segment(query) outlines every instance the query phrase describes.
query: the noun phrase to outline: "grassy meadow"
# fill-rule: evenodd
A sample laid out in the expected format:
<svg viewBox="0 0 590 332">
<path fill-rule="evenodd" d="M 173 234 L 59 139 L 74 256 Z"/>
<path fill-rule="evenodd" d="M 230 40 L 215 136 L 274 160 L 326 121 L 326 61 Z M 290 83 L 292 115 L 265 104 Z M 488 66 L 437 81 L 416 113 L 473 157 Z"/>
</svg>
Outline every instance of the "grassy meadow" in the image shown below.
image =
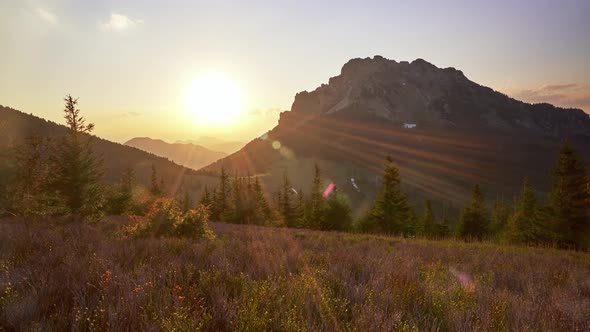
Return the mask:
<svg viewBox="0 0 590 332">
<path fill-rule="evenodd" d="M 25 220 L 5 219 L 0 221 L 0 330 L 131 330 L 220 331 L 229 330 L 252 331 L 274 330 L 285 331 L 360 331 L 379 330 L 402 331 L 500 331 L 507 330 L 590 331 L 590 254 L 550 249 L 500 246 L 486 243 L 467 243 L 451 240 L 437 241 L 368 235 L 211 223 L 216 239 L 195 240 L 174 238 L 129 238 L 122 232 L 128 218 L 118 217 L 95 223 L 83 223 L 64 220 Z"/>
</svg>

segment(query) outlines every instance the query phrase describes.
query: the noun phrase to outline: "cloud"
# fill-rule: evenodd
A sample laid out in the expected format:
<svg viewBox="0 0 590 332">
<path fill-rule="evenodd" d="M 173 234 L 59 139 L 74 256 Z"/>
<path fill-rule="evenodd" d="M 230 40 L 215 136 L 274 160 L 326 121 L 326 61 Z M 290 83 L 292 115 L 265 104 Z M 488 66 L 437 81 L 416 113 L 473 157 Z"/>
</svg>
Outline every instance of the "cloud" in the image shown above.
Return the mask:
<svg viewBox="0 0 590 332">
<path fill-rule="evenodd" d="M 108 20 L 100 24 L 100 28 L 105 31 L 119 31 L 128 29 L 138 25 L 143 24 L 143 20 L 139 19 L 133 19 L 125 15 L 113 12 L 110 16 Z"/>
<path fill-rule="evenodd" d="M 545 85 L 538 88 L 530 89 L 525 89 L 508 91 L 507 94 L 517 99 L 533 103 L 550 103 L 558 106 L 580 108 L 590 113 L 590 88 L 576 83 L 568 83 L 564 84 L 559 84 Z"/>
<path fill-rule="evenodd" d="M 39 7 L 37 7 L 36 10 L 37 15 L 43 20 L 48 23 L 52 24 L 56 24 L 57 22 L 57 18 L 54 14 L 47 10 L 43 8 Z"/>
</svg>

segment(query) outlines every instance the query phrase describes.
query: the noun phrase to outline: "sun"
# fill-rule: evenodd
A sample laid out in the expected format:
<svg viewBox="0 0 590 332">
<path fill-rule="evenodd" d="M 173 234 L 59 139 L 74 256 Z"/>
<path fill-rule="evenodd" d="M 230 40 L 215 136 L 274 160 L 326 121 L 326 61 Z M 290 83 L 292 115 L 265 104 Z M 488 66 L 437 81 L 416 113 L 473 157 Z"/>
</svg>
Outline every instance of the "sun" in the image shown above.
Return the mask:
<svg viewBox="0 0 590 332">
<path fill-rule="evenodd" d="M 241 91 L 238 84 L 225 74 L 218 72 L 210 72 L 199 77 L 190 83 L 186 93 L 186 100 L 187 108 L 191 115 L 195 117 L 195 120 L 204 125 L 226 125 L 235 122 L 243 112 Z"/>
</svg>

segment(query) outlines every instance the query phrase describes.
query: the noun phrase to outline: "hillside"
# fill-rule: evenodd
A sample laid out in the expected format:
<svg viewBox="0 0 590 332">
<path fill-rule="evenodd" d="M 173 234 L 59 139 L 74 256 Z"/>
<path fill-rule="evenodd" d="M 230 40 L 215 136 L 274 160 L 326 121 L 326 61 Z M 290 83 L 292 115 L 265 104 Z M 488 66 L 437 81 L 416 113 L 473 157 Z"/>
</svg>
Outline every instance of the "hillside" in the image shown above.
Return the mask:
<svg viewBox="0 0 590 332">
<path fill-rule="evenodd" d="M 107 182 L 113 183 L 118 181 L 126 168 L 132 168 L 136 173 L 138 180 L 146 186 L 150 184 L 152 164 L 156 169 L 158 175 L 172 192 L 182 192 L 186 189 L 195 195 L 202 190 L 204 185 L 214 183 L 217 179 L 203 175 L 199 175 L 195 171 L 176 164 L 168 159 L 131 147 L 105 140 L 98 137 L 93 137 L 95 151 L 102 159 L 106 171 L 104 177 Z M 0 106 L 0 155 L 0 181 L 3 183 L 8 180 L 11 173 L 10 154 L 11 148 L 23 143 L 26 137 L 34 134 L 43 137 L 53 138 L 65 135 L 67 129 L 63 126 L 7 107 Z"/>
<path fill-rule="evenodd" d="M 590 150 L 590 117 L 580 109 L 565 109 L 546 104 L 527 104 L 471 81 L 460 71 L 453 68 L 439 68 L 421 59 L 410 62 L 398 62 L 376 56 L 372 58 L 351 60 L 343 66 L 340 74 L 312 92 L 305 91 L 297 94 L 290 111 L 282 113 L 278 125 L 262 137 L 252 141 L 239 151 L 207 167 L 212 172 L 223 167 L 245 173 L 267 174 L 268 186 L 276 187 L 284 169 L 303 180 L 294 182 L 296 188 L 308 188 L 314 161 L 324 165 L 323 173 L 326 181 L 333 181 L 350 196 L 357 207 L 368 203 L 376 189 L 385 154 L 391 154 L 400 169 L 404 185 L 415 203 L 431 198 L 442 209 L 452 209 L 463 204 L 475 183 L 481 184 L 490 200 L 500 195 L 509 198 L 520 188 L 524 177 L 528 177 L 540 194 L 547 190 L 550 179 L 549 174 L 556 160 L 558 148 L 564 139 L 569 139 L 580 153 Z M 352 185 L 352 177 L 358 185 L 359 191 Z M 590 156 L 586 152 L 583 157 L 590 162 Z"/>
<path fill-rule="evenodd" d="M 446 241 L 407 240 L 403 238 L 224 224 L 212 224 L 217 240 L 207 240 L 153 238 L 141 239 L 121 237 L 120 228 L 127 223 L 124 217 L 93 224 L 48 220 L 41 222 L 0 219 L 0 329 L 15 330 L 87 330 L 278 331 L 402 331 L 406 330 L 429 331 L 587 331 L 590 327 L 590 274 L 588 253 Z"/>
<path fill-rule="evenodd" d="M 137 137 L 125 142 L 124 145 L 131 146 L 150 153 L 170 159 L 176 163 L 196 170 L 228 155 L 223 152 L 210 150 L 202 146 L 190 143 L 168 143 L 162 140 L 145 137 Z"/>
</svg>

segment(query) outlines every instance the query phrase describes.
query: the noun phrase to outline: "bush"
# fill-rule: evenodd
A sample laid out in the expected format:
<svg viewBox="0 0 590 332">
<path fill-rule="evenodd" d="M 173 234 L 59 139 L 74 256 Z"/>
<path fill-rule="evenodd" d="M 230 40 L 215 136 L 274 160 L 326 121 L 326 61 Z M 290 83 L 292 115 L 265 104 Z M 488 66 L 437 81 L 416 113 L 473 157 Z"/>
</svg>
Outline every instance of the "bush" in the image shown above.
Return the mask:
<svg viewBox="0 0 590 332">
<path fill-rule="evenodd" d="M 154 236 L 156 237 L 169 236 L 197 238 L 203 237 L 213 239 L 214 235 L 208 226 L 209 212 L 206 206 L 200 205 L 195 208 L 183 213 L 178 204 L 175 200 L 166 198 L 158 198 L 152 205 L 143 221 L 136 220 L 136 222 L 127 229 L 127 232 L 135 236 L 141 237 Z"/>
</svg>

